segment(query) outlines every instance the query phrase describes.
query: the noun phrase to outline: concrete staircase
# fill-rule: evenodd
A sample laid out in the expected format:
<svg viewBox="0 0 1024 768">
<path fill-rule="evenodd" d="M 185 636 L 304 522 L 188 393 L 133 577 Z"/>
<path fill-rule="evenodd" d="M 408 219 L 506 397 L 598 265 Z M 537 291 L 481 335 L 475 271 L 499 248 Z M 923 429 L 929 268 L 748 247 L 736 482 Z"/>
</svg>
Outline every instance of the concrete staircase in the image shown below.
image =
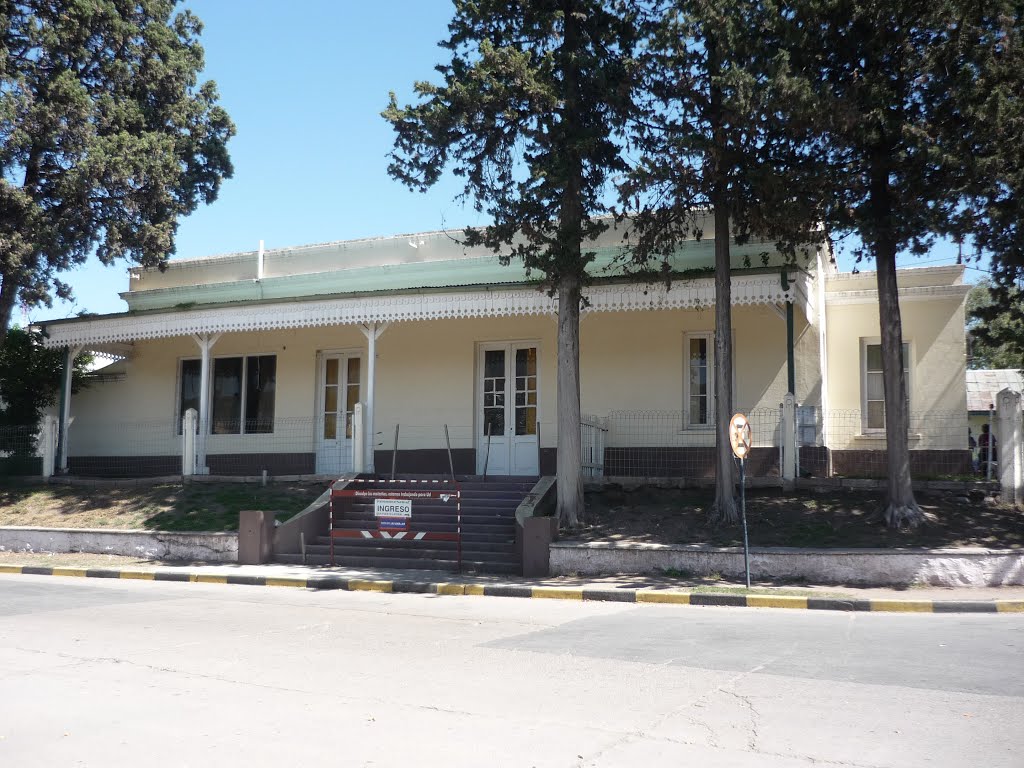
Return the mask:
<svg viewBox="0 0 1024 768">
<path fill-rule="evenodd" d="M 522 567 L 515 549 L 515 511 L 537 482 L 535 478 L 516 477 L 460 478 L 462 525 L 462 571 L 517 574 Z M 363 538 L 334 538 L 335 564 L 342 567 L 363 568 L 458 570 L 457 541 Z M 413 516 L 409 528 L 411 532 L 456 532 L 455 504 L 437 499 L 419 500 L 413 502 Z M 332 511 L 334 529 L 376 531 L 377 527 L 372 500 L 354 500 L 348 505 L 340 505 Z M 314 541 L 306 544 L 306 563 L 310 565 L 330 565 L 330 540 L 326 531 Z M 277 562 L 302 563 L 301 554 L 277 554 Z M 374 486 L 374 490 L 385 490 L 389 487 L 408 490 L 410 485 L 381 483 Z"/>
</svg>

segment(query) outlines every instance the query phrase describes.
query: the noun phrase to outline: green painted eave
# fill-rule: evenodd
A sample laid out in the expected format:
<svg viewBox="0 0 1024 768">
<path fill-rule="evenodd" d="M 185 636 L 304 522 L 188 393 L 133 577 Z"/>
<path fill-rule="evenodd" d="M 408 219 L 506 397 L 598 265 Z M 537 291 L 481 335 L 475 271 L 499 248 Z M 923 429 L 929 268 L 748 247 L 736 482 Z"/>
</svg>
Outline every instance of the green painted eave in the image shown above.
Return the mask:
<svg viewBox="0 0 1024 768">
<path fill-rule="evenodd" d="M 375 266 L 220 283 L 205 283 L 121 294 L 133 312 L 202 305 L 301 298 L 321 295 L 360 294 L 425 289 L 528 285 L 540 282 L 540 273 L 527 274 L 521 262 L 516 261 L 504 266 L 496 255 L 451 260 Z M 714 263 L 714 242 L 709 240 L 684 244 L 668 261 L 671 273 L 682 274 L 712 270 Z M 784 266 L 785 260 L 772 246 L 761 243 L 730 246 L 733 269 L 753 269 Z M 621 277 L 627 271 L 621 262 L 623 251 L 618 247 L 595 248 L 595 258 L 588 266 L 588 273 L 595 279 Z"/>
</svg>

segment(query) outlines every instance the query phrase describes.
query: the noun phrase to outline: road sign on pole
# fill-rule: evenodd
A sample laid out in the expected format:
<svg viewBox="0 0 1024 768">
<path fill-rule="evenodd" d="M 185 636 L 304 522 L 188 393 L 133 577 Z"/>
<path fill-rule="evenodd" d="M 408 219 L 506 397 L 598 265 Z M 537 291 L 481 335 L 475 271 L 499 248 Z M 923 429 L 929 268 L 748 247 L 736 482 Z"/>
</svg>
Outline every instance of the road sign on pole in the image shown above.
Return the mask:
<svg viewBox="0 0 1024 768">
<path fill-rule="evenodd" d="M 752 439 L 752 435 L 749 421 L 744 414 L 736 413 L 730 421 L 729 430 L 729 435 L 730 441 L 734 455 L 741 460 L 746 458 L 749 452 Z"/>
<path fill-rule="evenodd" d="M 744 548 L 744 560 L 746 583 L 747 590 L 751 588 L 749 560 L 749 547 L 746 516 L 745 511 L 745 459 L 749 452 L 752 440 L 752 434 L 749 421 L 744 414 L 736 413 L 730 421 L 729 430 L 729 437 L 734 455 L 739 459 L 740 472 L 741 515 L 743 528 Z"/>
</svg>

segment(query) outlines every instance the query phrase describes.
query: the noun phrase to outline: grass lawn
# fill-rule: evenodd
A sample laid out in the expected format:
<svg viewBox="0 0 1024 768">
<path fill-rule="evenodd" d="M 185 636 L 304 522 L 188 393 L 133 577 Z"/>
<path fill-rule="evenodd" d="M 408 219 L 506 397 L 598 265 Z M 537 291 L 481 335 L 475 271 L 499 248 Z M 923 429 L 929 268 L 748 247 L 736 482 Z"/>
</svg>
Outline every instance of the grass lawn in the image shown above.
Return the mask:
<svg viewBox="0 0 1024 768">
<path fill-rule="evenodd" d="M 299 512 L 326 490 L 327 483 L 274 483 L 264 487 L 255 484 L 200 482 L 123 488 L 28 484 L 10 481 L 0 483 L 0 525 L 84 528 L 110 528 L 179 531 L 237 531 L 239 511 L 245 509 L 274 511 L 282 521 Z"/>
<path fill-rule="evenodd" d="M 1005 549 L 1024 548 L 1024 509 L 985 501 L 980 493 L 975 500 L 948 494 L 918 495 L 917 499 L 926 516 L 926 523 L 915 530 L 892 531 L 883 524 L 883 493 L 844 491 L 782 493 L 780 489 L 748 489 L 746 505 L 750 545 L 754 547 L 899 548 L 983 547 Z M 713 500 L 713 490 L 671 490 L 648 488 L 629 491 L 614 487 L 586 495 L 586 515 L 582 529 L 568 539 L 583 541 L 611 541 L 724 546 L 742 546 L 742 525 L 715 527 L 708 525 L 708 511 Z"/>
</svg>

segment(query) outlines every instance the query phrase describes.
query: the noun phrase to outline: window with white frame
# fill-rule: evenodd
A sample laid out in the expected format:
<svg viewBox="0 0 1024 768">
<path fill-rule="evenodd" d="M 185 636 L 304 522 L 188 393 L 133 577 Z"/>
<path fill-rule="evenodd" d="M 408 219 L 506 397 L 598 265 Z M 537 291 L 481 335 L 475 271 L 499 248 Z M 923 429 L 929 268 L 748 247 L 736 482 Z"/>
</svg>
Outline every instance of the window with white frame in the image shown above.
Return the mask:
<svg viewBox="0 0 1024 768">
<path fill-rule="evenodd" d="M 201 363 L 200 359 L 185 359 L 180 362 L 179 381 L 179 404 L 177 420 L 177 427 L 178 435 L 182 434 L 182 419 L 187 409 L 194 409 L 198 415 L 200 408 L 200 397 Z"/>
<path fill-rule="evenodd" d="M 219 357 L 212 360 L 210 434 L 261 434 L 272 433 L 274 428 L 276 385 L 276 355 L 258 355 L 257 356 Z M 199 410 L 201 379 L 201 361 L 197 359 L 181 360 L 179 383 L 179 397 L 178 430 L 180 434 L 181 417 L 188 408 Z"/>
<path fill-rule="evenodd" d="M 684 401 L 685 427 L 704 427 L 713 425 L 714 415 L 714 348 L 713 333 L 709 332 L 685 333 L 684 350 Z"/>
<path fill-rule="evenodd" d="M 863 428 L 865 432 L 880 432 L 885 430 L 885 405 L 882 356 L 881 343 L 874 341 L 862 340 L 862 414 Z M 910 343 L 904 342 L 903 347 L 904 379 L 906 384 L 908 413 L 910 404 Z"/>
</svg>

